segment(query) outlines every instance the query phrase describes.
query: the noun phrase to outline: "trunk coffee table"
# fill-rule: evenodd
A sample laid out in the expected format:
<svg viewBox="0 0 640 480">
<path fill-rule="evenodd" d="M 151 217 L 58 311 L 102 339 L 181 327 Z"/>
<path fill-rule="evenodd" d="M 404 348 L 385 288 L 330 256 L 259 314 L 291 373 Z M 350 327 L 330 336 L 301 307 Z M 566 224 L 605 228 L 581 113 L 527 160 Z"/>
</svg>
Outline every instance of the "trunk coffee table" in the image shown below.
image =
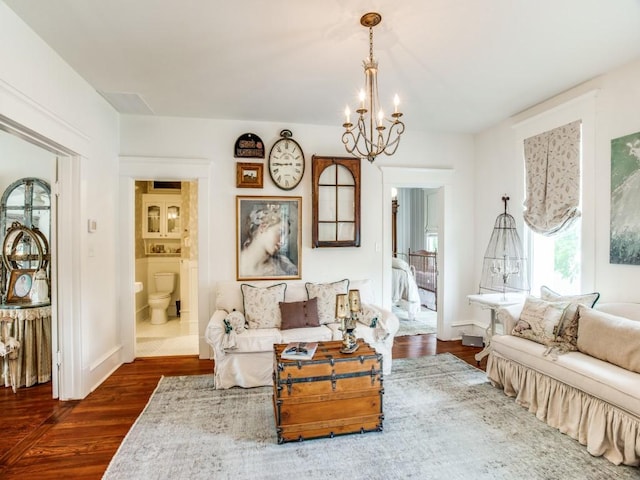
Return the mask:
<svg viewBox="0 0 640 480">
<path fill-rule="evenodd" d="M 287 344 L 274 344 L 273 399 L 278 443 L 364 432 L 383 431 L 383 387 L 382 356 L 367 344 L 359 340 L 360 345 L 357 351 L 351 354 L 341 353 L 342 341 L 318 342 L 318 348 L 311 360 L 288 360 L 280 358 Z"/>
</svg>

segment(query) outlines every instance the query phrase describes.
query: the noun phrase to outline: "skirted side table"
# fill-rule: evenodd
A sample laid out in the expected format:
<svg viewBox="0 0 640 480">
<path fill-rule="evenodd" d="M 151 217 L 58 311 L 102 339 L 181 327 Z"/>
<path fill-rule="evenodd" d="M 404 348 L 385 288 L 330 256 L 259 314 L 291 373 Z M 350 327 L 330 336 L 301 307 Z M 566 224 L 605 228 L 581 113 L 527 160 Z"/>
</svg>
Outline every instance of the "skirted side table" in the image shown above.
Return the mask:
<svg viewBox="0 0 640 480">
<path fill-rule="evenodd" d="M 52 357 L 51 348 L 51 308 L 50 304 L 36 305 L 0 305 L 0 341 L 8 346 L 10 336 L 19 342 L 19 346 L 12 352 L 0 357 L 0 382 L 4 383 L 5 387 L 12 387 L 15 393 L 17 388 L 33 386 L 38 383 L 45 383 L 51 380 Z"/>
</svg>

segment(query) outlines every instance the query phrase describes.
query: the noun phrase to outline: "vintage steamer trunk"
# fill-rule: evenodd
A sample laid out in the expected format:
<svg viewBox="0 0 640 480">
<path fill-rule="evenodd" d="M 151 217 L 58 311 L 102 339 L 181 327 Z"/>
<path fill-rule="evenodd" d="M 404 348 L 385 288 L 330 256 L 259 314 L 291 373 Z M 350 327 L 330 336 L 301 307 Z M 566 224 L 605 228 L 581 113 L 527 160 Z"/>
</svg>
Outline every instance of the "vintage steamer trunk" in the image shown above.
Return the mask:
<svg viewBox="0 0 640 480">
<path fill-rule="evenodd" d="M 383 427 L 383 381 L 382 356 L 367 344 L 359 340 L 360 348 L 353 354 L 341 354 L 342 341 L 320 342 L 312 360 L 281 360 L 281 354 L 287 345 L 279 344 L 274 346 L 274 390 L 273 397 L 278 443 L 354 433 L 381 431 Z"/>
</svg>

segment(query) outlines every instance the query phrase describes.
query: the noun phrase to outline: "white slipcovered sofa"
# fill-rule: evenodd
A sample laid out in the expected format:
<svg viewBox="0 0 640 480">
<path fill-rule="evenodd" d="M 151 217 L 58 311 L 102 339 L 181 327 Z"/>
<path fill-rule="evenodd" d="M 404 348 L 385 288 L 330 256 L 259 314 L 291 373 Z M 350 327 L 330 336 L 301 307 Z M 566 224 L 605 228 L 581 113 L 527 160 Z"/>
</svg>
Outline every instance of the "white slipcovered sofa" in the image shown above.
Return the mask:
<svg viewBox="0 0 640 480">
<path fill-rule="evenodd" d="M 640 461 L 640 303 L 602 303 L 593 308 L 573 305 L 576 312 L 577 330 L 574 341 L 566 348 L 556 342 L 539 343 L 522 335 L 521 329 L 529 324 L 523 320 L 523 304 L 498 309 L 496 318 L 503 326 L 505 334 L 493 336 L 487 366 L 489 381 L 543 421 L 585 445 L 589 453 L 595 456 L 603 456 L 613 463 L 638 466 Z M 538 311 L 542 329 L 556 339 L 563 333 L 557 322 L 551 319 L 558 316 L 550 311 L 558 308 L 543 306 Z M 536 318 L 526 317 L 532 323 L 537 323 Z"/>
<path fill-rule="evenodd" d="M 376 306 L 370 280 L 341 281 L 322 284 L 298 281 L 278 282 L 257 282 L 247 283 L 231 281 L 218 283 L 215 290 L 216 308 L 206 328 L 205 337 L 213 352 L 215 384 L 217 389 L 225 389 L 237 386 L 247 388 L 272 384 L 273 356 L 273 345 L 279 343 L 342 340 L 342 332 L 335 320 L 335 295 L 353 289 L 359 290 L 364 313 L 355 330 L 356 336 L 368 343 L 383 357 L 383 374 L 391 373 L 393 339 L 399 327 L 399 319 L 391 312 Z M 296 328 L 284 328 L 287 318 L 282 318 L 280 302 L 304 316 L 312 304 L 317 306 L 319 325 Z"/>
</svg>

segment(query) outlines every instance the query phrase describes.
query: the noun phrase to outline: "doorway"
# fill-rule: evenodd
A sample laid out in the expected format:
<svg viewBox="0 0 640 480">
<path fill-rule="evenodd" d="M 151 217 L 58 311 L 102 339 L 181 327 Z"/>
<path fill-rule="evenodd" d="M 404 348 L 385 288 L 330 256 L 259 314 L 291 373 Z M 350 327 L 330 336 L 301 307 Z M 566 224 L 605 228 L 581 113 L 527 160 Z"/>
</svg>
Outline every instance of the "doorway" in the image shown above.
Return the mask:
<svg viewBox="0 0 640 480">
<path fill-rule="evenodd" d="M 383 229 L 385 233 L 383 245 L 383 297 L 391 309 L 393 294 L 393 272 L 392 265 L 393 254 L 391 230 L 392 214 L 392 195 L 393 189 L 427 189 L 436 193 L 437 205 L 433 214 L 437 220 L 438 227 L 436 236 L 438 249 L 437 256 L 437 290 L 436 297 L 437 337 L 443 339 L 450 338 L 451 333 L 450 320 L 446 321 L 448 311 L 453 311 L 451 290 L 447 284 L 446 267 L 448 251 L 444 240 L 449 232 L 450 225 L 445 221 L 450 214 L 451 202 L 446 200 L 451 196 L 452 188 L 451 184 L 454 171 L 448 168 L 439 169 L 412 167 L 381 166 L 383 177 Z"/>
<path fill-rule="evenodd" d="M 195 352 L 202 358 L 209 358 L 209 347 L 204 338 L 204 332 L 210 313 L 208 290 L 207 286 L 211 284 L 211 270 L 209 266 L 210 250 L 209 237 L 210 221 L 209 208 L 211 161 L 204 159 L 154 157 L 139 157 L 121 156 L 120 161 L 120 224 L 119 247 L 121 252 L 119 268 L 120 274 L 120 295 L 119 312 L 123 361 L 130 362 L 136 358 L 136 316 L 139 309 L 138 298 L 141 294 L 135 292 L 135 281 L 143 281 L 143 288 L 149 288 L 147 274 L 143 275 L 142 279 L 136 278 L 136 230 L 141 229 L 140 223 L 136 223 L 135 213 L 143 208 L 141 204 L 136 205 L 136 181 L 150 181 L 148 172 L 153 170 L 156 181 L 180 182 L 198 186 L 191 190 L 189 198 L 197 213 L 191 216 L 189 224 L 194 225 L 198 233 L 197 238 L 190 237 L 181 241 L 188 242 L 196 255 L 188 264 L 188 269 L 182 263 L 180 274 L 181 283 L 189 282 L 189 295 L 184 299 L 181 295 L 180 314 L 181 320 L 188 312 L 189 335 L 197 335 L 197 348 Z"/>
<path fill-rule="evenodd" d="M 197 181 L 180 181 L 136 180 L 134 214 L 135 222 L 135 300 L 136 304 L 135 325 L 136 338 L 135 347 L 136 357 L 147 357 L 198 354 L 198 333 L 197 322 L 193 323 L 191 305 L 197 305 L 197 289 L 192 288 L 192 278 L 197 278 L 197 247 L 198 230 L 196 220 L 198 216 L 197 205 Z"/>
<path fill-rule="evenodd" d="M 26 129 L 22 130 L 7 119 L 0 118 L 0 151 L 4 160 L 0 180 L 0 193 L 4 192 L 7 197 L 3 202 L 2 213 L 2 240 L 9 239 L 12 231 L 17 232 L 25 231 L 16 235 L 16 244 L 22 253 L 28 252 L 27 260 L 18 260 L 11 263 L 14 269 L 3 269 L 2 290 L 3 316 L 12 318 L 14 322 L 4 322 L 5 327 L 14 326 L 3 332 L 16 338 L 21 342 L 16 353 L 20 368 L 13 370 L 9 361 L 9 369 L 3 372 L 5 386 L 11 384 L 16 389 L 43 383 L 50 384 L 53 399 L 59 397 L 59 369 L 51 354 L 59 350 L 57 317 L 57 274 L 58 270 L 57 235 L 58 202 L 56 196 L 51 194 L 51 185 L 56 185 L 60 151 L 52 148 Z M 14 273 L 20 273 L 20 279 L 29 278 L 29 287 L 12 299 L 12 281 Z M 24 335 L 28 336 L 37 335 L 45 340 L 41 343 L 25 342 Z M 46 365 L 36 361 L 37 357 L 50 358 Z M 39 281 L 40 292 L 35 294 L 35 280 Z M 27 316 L 34 319 L 27 323 L 21 324 Z M 26 238 L 22 233 L 30 233 L 31 238 Z M 35 250 L 34 244 L 42 245 Z"/>
<path fill-rule="evenodd" d="M 413 333 L 435 333 L 437 329 L 438 252 L 438 232 L 439 228 L 438 207 L 438 188 L 392 188 L 392 253 L 393 311 L 401 321 L 401 326 Z"/>
</svg>

